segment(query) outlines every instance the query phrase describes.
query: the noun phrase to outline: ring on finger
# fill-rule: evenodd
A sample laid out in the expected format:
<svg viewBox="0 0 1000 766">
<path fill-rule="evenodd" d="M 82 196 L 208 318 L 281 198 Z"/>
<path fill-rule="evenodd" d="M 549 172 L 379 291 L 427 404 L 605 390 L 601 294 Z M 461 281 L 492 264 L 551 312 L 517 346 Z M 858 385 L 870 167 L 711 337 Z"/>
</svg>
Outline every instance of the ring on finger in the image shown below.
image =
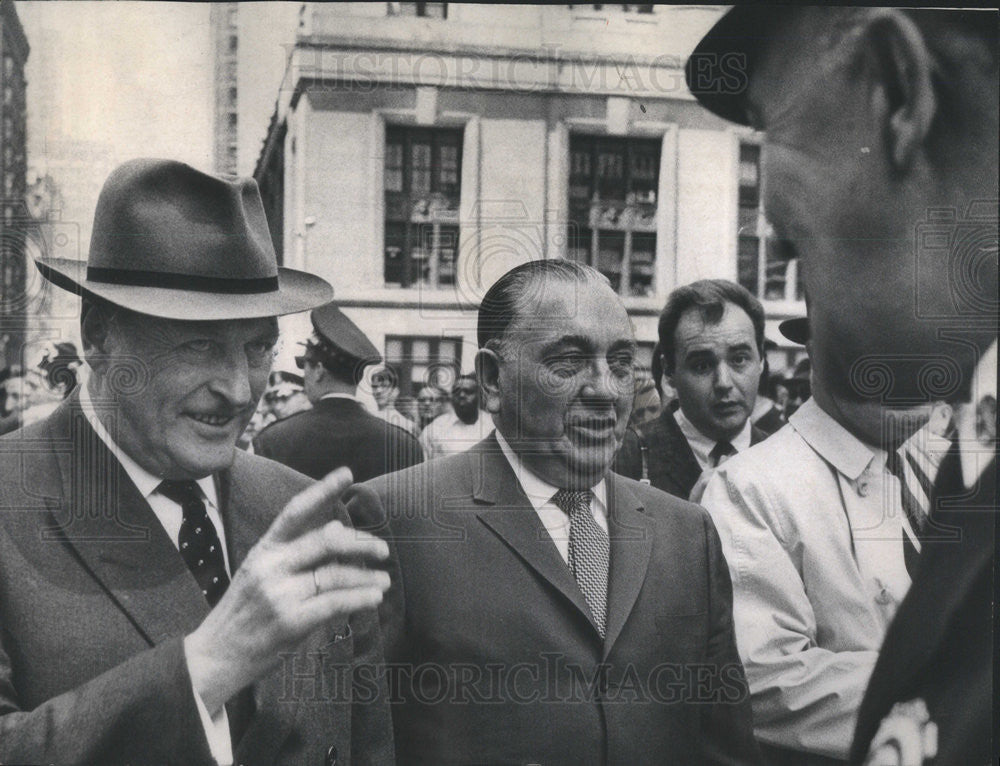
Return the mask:
<svg viewBox="0 0 1000 766">
<path fill-rule="evenodd" d="M 318 577 L 318 571 L 315 569 L 312 570 L 312 575 L 314 586 L 315 593 L 313 594 L 316 596 L 320 595 L 321 589 Z"/>
</svg>

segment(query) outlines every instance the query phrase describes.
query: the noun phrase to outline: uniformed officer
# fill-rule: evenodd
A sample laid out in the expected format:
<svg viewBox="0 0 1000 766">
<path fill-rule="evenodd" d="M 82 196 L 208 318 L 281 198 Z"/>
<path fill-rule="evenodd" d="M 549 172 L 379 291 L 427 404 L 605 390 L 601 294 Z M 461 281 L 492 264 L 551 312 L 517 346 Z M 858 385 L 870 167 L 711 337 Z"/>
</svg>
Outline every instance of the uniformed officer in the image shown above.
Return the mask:
<svg viewBox="0 0 1000 766">
<path fill-rule="evenodd" d="M 368 412 L 355 395 L 365 367 L 383 361 L 379 351 L 354 323 L 332 302 L 310 313 L 314 332 L 305 345 L 305 352 L 295 360 L 303 372 L 305 393 L 313 405 L 312 409 L 291 416 L 264 429 L 254 441 L 255 453 L 283 463 L 314 478 L 320 478 L 339 466 L 349 466 L 357 483 L 423 462 L 423 454 L 419 443 L 410 433 Z"/>
</svg>

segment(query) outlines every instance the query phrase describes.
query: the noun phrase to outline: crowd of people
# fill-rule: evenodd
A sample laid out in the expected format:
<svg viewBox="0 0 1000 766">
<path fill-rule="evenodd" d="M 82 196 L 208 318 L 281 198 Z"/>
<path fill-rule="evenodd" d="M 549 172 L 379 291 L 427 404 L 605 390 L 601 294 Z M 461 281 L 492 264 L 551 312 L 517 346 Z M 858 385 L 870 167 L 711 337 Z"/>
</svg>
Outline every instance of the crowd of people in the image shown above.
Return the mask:
<svg viewBox="0 0 1000 766">
<path fill-rule="evenodd" d="M 478 308 L 475 372 L 454 377 L 450 392 L 429 381 L 401 410 L 396 372 L 338 305 L 324 279 L 278 266 L 254 181 L 215 177 L 170 160 L 131 160 L 112 172 L 99 197 L 86 271 L 65 258 L 37 257 L 44 279 L 82 296 L 80 330 L 87 373 L 76 385 L 76 348 L 55 347 L 36 370 L 7 374 L 2 407 L 15 428 L 0 441 L 0 756 L 4 763 L 142 764 L 828 764 L 978 766 L 997 756 L 993 682 L 996 496 L 998 71 L 996 19 L 977 12 L 751 5 L 731 9 L 697 46 L 686 70 L 690 91 L 709 111 L 764 132 L 764 204 L 782 243 L 804 261 L 808 316 L 783 323 L 781 332 L 807 352 L 788 379 L 768 375 L 763 306 L 749 291 L 726 279 L 699 280 L 672 290 L 661 313 L 650 379 L 636 376 L 638 348 L 626 307 L 601 271 L 568 259 L 525 260 L 492 283 Z M 913 226 L 944 205 L 969 213 L 962 229 L 976 249 L 914 254 Z M 271 370 L 280 315 L 309 310 L 313 329 L 293 370 Z M 55 405 L 35 418 L 27 381 L 45 379 Z M 729 88 L 735 54 L 747 82 Z M 363 406 L 358 387 L 367 380 L 376 406 Z"/>
</svg>

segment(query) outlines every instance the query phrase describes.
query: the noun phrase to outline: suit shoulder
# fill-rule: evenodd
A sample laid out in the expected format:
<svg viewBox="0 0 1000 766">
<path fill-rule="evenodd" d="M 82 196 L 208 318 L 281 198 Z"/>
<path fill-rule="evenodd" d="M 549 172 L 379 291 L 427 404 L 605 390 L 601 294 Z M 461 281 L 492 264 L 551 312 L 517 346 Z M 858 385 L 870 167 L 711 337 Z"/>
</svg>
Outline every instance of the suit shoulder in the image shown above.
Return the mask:
<svg viewBox="0 0 1000 766">
<path fill-rule="evenodd" d="M 233 465 L 230 470 L 234 481 L 258 486 L 267 487 L 272 490 L 283 489 L 294 495 L 316 482 L 313 479 L 283 464 L 271 459 L 257 455 L 248 454 L 242 450 L 237 450 Z"/>
<path fill-rule="evenodd" d="M 407 493 L 415 497 L 420 496 L 424 487 L 430 486 L 437 498 L 439 490 L 446 486 L 451 487 L 462 481 L 471 481 L 474 450 L 469 450 L 464 452 L 452 454 L 424 461 L 404 469 L 376 477 L 363 483 L 383 497 L 390 494 Z"/>
<path fill-rule="evenodd" d="M 652 486 L 615 473 L 614 480 L 636 496 L 647 514 L 654 518 L 666 517 L 700 522 L 709 516 L 702 506 L 663 491 Z"/>
</svg>

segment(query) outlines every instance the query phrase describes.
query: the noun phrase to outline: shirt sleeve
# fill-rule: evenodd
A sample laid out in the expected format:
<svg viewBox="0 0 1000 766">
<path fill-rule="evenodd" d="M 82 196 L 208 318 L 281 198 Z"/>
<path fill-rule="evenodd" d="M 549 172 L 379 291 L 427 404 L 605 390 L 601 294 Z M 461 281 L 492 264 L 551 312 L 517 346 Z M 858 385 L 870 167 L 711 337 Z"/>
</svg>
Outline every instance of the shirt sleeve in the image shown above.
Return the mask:
<svg viewBox="0 0 1000 766">
<path fill-rule="evenodd" d="M 216 716 L 212 716 L 197 691 L 192 686 L 192 691 L 197 709 L 211 754 L 219 766 L 232 766 L 234 760 L 227 712 L 224 705 Z"/>
<path fill-rule="evenodd" d="M 735 630 L 741 659 L 745 668 L 751 694 L 755 732 L 760 741 L 785 748 L 846 759 L 858 708 L 878 654 L 875 650 L 833 651 L 822 647 L 815 614 L 803 575 L 793 556 L 798 541 L 793 531 L 783 529 L 781 502 L 769 497 L 763 481 L 734 481 L 726 465 L 709 476 L 701 500 L 718 529 L 733 583 Z"/>
</svg>

